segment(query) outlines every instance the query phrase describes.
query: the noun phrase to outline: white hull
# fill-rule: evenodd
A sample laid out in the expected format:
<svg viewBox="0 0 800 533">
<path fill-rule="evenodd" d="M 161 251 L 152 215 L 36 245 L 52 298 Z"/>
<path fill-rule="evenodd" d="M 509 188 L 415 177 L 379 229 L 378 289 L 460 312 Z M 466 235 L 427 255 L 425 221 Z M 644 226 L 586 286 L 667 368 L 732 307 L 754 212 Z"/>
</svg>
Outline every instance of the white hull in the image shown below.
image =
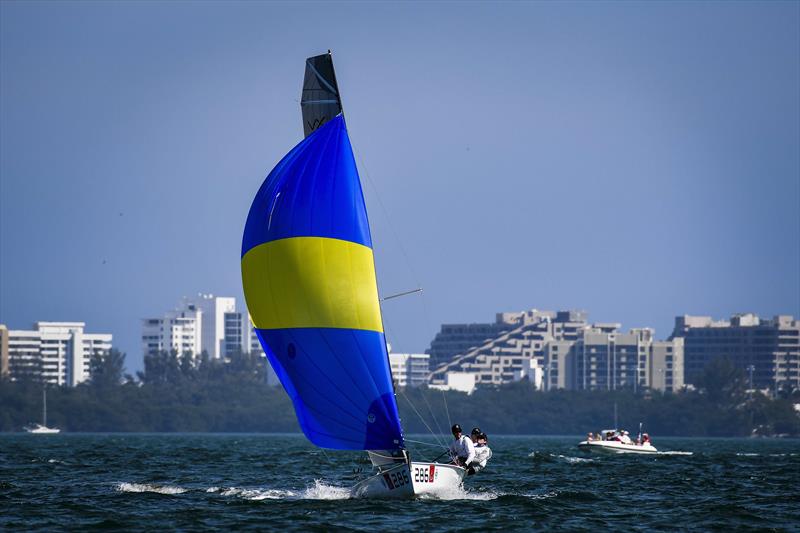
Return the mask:
<svg viewBox="0 0 800 533">
<path fill-rule="evenodd" d="M 657 453 L 657 449 L 649 444 L 640 445 L 634 444 L 626 444 L 616 441 L 583 441 L 578 444 L 578 448 L 583 451 L 595 453 L 616 454 L 642 454 L 644 455 Z"/>
<path fill-rule="evenodd" d="M 457 466 L 437 463 L 417 462 L 412 462 L 410 466 L 404 463 L 383 470 L 377 474 L 361 482 L 354 487 L 352 492 L 355 497 L 387 498 L 410 498 L 421 495 L 434 495 L 459 489 L 466 473 L 465 469 Z"/>
<path fill-rule="evenodd" d="M 26 432 L 34 434 L 56 434 L 60 433 L 60 429 L 56 428 L 51 428 L 44 426 L 40 425 L 36 425 L 36 426 L 24 428 Z"/>
</svg>

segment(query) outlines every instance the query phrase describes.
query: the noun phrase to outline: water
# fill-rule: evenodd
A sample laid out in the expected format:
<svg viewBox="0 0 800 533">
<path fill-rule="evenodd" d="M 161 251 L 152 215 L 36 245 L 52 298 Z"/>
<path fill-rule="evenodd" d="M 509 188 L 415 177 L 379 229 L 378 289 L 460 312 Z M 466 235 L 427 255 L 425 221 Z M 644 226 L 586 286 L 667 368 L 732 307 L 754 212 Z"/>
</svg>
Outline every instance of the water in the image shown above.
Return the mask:
<svg viewBox="0 0 800 533">
<path fill-rule="evenodd" d="M 38 435 L 0 434 L 0 529 L 200 529 L 265 528 L 320 531 L 341 530 L 469 530 L 589 529 L 764 528 L 800 530 L 800 441 L 725 439 L 655 439 L 658 449 L 691 452 L 661 454 L 655 457 L 623 456 L 585 456 L 574 447 L 578 438 L 509 436 L 492 438 L 494 456 L 487 470 L 467 481 L 463 490 L 439 498 L 399 502 L 350 498 L 348 489 L 370 469 L 361 453 L 321 451 L 295 435 Z M 415 459 L 432 459 L 439 451 L 416 445 Z"/>
</svg>

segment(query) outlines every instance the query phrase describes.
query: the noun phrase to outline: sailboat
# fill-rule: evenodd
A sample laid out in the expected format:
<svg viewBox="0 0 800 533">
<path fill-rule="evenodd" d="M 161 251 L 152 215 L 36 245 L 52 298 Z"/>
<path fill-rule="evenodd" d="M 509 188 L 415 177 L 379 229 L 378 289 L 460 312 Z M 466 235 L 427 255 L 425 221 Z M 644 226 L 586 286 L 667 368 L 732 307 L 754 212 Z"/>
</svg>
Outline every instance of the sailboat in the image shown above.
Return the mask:
<svg viewBox="0 0 800 533">
<path fill-rule="evenodd" d="M 401 498 L 459 488 L 466 470 L 455 465 L 432 462 L 412 462 L 406 448 L 395 397 L 380 306 L 371 237 L 364 198 L 346 126 L 331 52 L 306 59 L 301 105 L 305 137 L 271 171 L 254 198 L 244 227 L 241 263 L 244 294 L 254 327 L 265 353 L 293 403 L 298 422 L 307 439 L 320 448 L 367 451 L 376 472 L 353 487 L 353 496 Z"/>
<path fill-rule="evenodd" d="M 40 424 L 36 423 L 28 425 L 23 428 L 26 432 L 38 434 L 55 434 L 60 433 L 60 429 L 47 427 L 47 410 L 46 387 L 43 387 L 43 408 L 42 423 Z"/>
</svg>

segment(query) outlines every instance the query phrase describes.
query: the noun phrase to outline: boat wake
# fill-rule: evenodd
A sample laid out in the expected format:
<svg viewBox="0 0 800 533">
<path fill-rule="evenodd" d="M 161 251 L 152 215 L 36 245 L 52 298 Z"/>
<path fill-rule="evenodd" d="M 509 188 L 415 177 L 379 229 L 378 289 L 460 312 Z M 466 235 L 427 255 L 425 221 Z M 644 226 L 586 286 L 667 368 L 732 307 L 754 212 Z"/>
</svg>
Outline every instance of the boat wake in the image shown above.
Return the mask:
<svg viewBox="0 0 800 533">
<path fill-rule="evenodd" d="M 428 493 L 417 495 L 417 499 L 422 500 L 441 500 L 445 501 L 456 500 L 475 500 L 484 501 L 493 500 L 498 498 L 502 495 L 489 490 L 487 491 L 467 490 L 462 487 L 454 487 L 444 490 L 440 490 L 434 493 Z"/>
<path fill-rule="evenodd" d="M 226 497 L 236 497 L 242 499 L 253 501 L 270 500 L 337 500 L 348 499 L 352 497 L 351 490 L 348 488 L 335 486 L 327 484 L 320 480 L 315 480 L 314 485 L 303 490 L 296 491 L 285 489 L 270 489 L 229 487 L 230 488 L 212 487 L 205 490 L 209 493 L 217 493 L 221 496 Z"/>
<path fill-rule="evenodd" d="M 119 492 L 136 493 L 154 493 L 168 495 L 175 495 L 187 492 L 187 489 L 180 487 L 167 485 L 159 486 L 161 485 L 122 482 L 116 485 L 116 490 Z"/>
<path fill-rule="evenodd" d="M 583 457 L 565 456 L 567 455 L 533 451 L 528 454 L 528 457 L 532 458 L 537 461 L 552 462 L 562 461 L 569 464 L 590 463 L 595 462 L 595 459 Z"/>
<path fill-rule="evenodd" d="M 273 489 L 230 487 L 211 487 L 206 489 L 206 493 L 215 493 L 223 497 L 232 497 L 251 501 L 274 500 L 341 500 L 362 498 L 350 488 L 332 485 L 316 479 L 314 485 L 303 490 Z M 457 487 L 452 489 L 440 491 L 430 494 L 418 495 L 417 498 L 421 500 L 491 500 L 496 499 L 502 495 L 491 491 L 480 491 L 466 490 L 462 487 Z"/>
<path fill-rule="evenodd" d="M 655 454 L 661 456 L 690 456 L 694 454 L 694 452 L 682 451 L 660 451 Z"/>
</svg>

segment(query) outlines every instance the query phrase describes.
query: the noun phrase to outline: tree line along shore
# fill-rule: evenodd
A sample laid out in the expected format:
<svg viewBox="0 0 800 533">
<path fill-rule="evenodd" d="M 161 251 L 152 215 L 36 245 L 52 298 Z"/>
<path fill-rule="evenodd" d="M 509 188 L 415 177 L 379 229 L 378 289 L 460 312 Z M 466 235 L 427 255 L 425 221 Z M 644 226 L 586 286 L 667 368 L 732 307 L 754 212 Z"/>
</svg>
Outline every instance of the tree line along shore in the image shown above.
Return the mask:
<svg viewBox="0 0 800 533">
<path fill-rule="evenodd" d="M 470 395 L 453 391 L 444 392 L 423 387 L 398 389 L 396 396 L 405 433 L 429 433 L 429 428 L 447 435 L 450 422 L 479 426 L 491 434 L 536 434 L 579 435 L 613 426 L 615 409 L 621 427 L 637 429 L 640 421 L 653 436 L 745 437 L 754 435 L 800 437 L 800 413 L 794 408 L 800 401 L 797 391 L 774 399 L 756 391 L 748 391 L 745 374 L 723 359 L 709 365 L 697 389 L 673 394 L 650 391 L 535 391 L 528 382 L 478 389 Z M 282 388 L 266 385 L 266 360 L 243 353 L 222 361 L 163 353 L 146 356 L 144 371 L 134 376 L 124 374 L 125 355 L 114 350 L 109 356 L 92 361 L 91 381 L 75 387 L 48 387 L 48 424 L 69 432 L 299 432 L 290 399 Z M 16 381 L 0 381 L 0 432 L 20 431 L 27 423 L 42 421 L 42 384 L 33 378 Z"/>
</svg>

